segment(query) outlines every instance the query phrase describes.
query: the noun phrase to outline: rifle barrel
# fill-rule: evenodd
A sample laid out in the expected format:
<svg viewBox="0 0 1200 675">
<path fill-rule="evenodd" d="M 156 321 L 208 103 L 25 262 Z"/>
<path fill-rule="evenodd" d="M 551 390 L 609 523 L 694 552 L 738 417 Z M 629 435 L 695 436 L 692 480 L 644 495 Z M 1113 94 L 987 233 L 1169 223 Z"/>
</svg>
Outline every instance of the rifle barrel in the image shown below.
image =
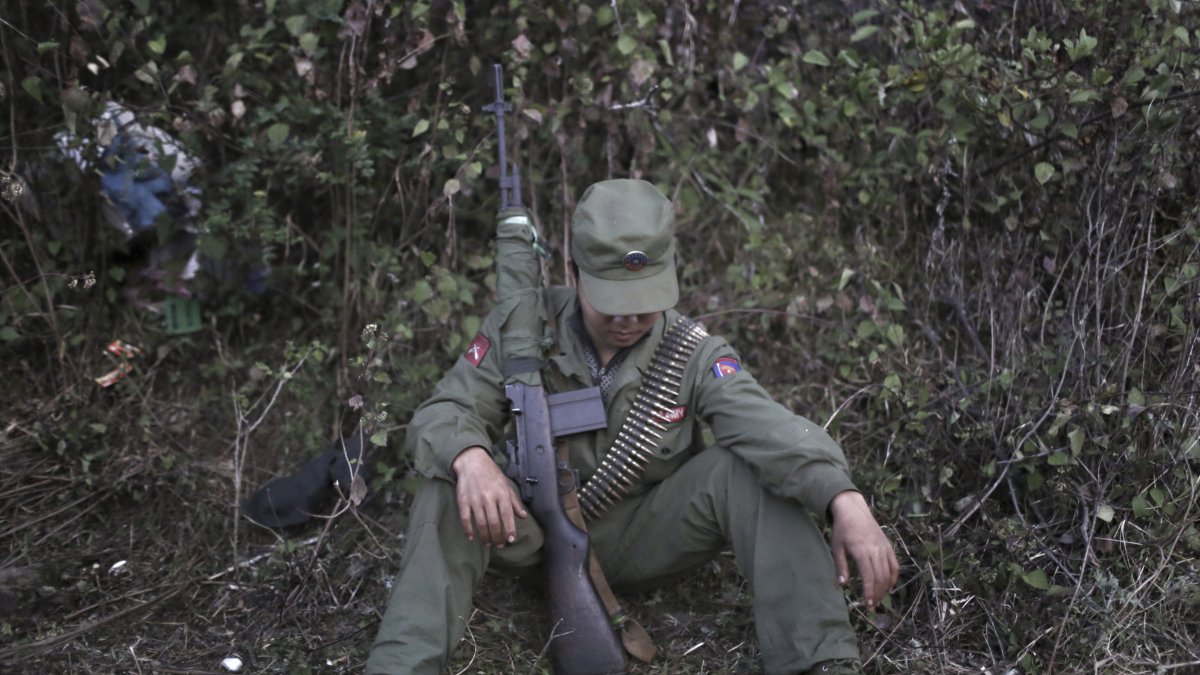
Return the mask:
<svg viewBox="0 0 1200 675">
<path fill-rule="evenodd" d="M 504 88 L 503 67 L 498 63 L 493 65 L 493 85 L 495 97 L 493 103 L 484 107 L 495 114 L 498 134 L 499 174 L 499 182 L 501 190 L 501 210 L 521 206 L 519 173 L 515 164 L 510 166 L 507 157 L 507 142 L 505 116 L 512 108 L 504 99 Z"/>
</svg>

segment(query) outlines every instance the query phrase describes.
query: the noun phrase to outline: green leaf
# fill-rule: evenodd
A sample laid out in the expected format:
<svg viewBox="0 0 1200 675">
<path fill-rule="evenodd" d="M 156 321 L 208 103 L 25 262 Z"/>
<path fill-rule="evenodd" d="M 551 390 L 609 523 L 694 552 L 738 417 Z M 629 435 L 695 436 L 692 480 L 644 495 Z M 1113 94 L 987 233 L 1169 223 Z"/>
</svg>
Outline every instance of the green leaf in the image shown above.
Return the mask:
<svg viewBox="0 0 1200 675">
<path fill-rule="evenodd" d="M 417 122 L 414 128 L 412 133 L 412 137 L 417 137 L 424 133 L 429 129 L 430 125 L 430 121 L 426 119 L 422 119 Z"/>
<path fill-rule="evenodd" d="M 604 4 L 595 11 L 594 18 L 597 26 L 602 28 L 612 24 L 616 18 L 611 5 Z"/>
<path fill-rule="evenodd" d="M 1146 498 L 1142 493 L 1133 497 L 1131 504 L 1134 515 L 1140 518 L 1143 518 L 1151 514 L 1151 508 Z"/>
<path fill-rule="evenodd" d="M 637 47 L 637 41 L 631 36 L 627 34 L 622 34 L 617 42 L 617 48 L 620 53 L 624 55 L 630 55 Z"/>
<path fill-rule="evenodd" d="M 307 32 L 300 36 L 299 41 L 300 46 L 307 56 L 313 56 L 315 53 L 319 43 L 319 39 L 317 35 L 311 32 Z"/>
<path fill-rule="evenodd" d="M 165 35 L 161 35 L 156 38 L 149 40 L 148 45 L 150 51 L 157 55 L 161 55 L 165 52 L 167 43 Z"/>
<path fill-rule="evenodd" d="M 1068 437 L 1070 444 L 1071 452 L 1073 456 L 1077 456 L 1081 451 L 1085 439 L 1083 430 L 1079 428 L 1076 428 L 1069 432 Z"/>
<path fill-rule="evenodd" d="M 858 28 L 852 35 L 850 39 L 850 43 L 856 43 L 867 39 L 873 36 L 879 31 L 879 27 L 875 25 L 869 25 Z"/>
<path fill-rule="evenodd" d="M 802 59 L 805 63 L 823 67 L 827 67 L 831 65 L 830 61 L 821 51 L 815 50 L 810 50 L 803 55 Z"/>
<path fill-rule="evenodd" d="M 855 275 L 855 271 L 845 267 L 842 271 L 837 290 L 843 290 L 851 278 Z"/>
<path fill-rule="evenodd" d="M 10 342 L 16 340 L 20 337 L 18 332 L 11 326 L 5 326 L 0 329 L 0 341 Z"/>
<path fill-rule="evenodd" d="M 891 373 L 884 378 L 883 387 L 889 391 L 896 393 L 900 393 L 902 382 L 899 376 L 895 373 Z"/>
<path fill-rule="evenodd" d="M 1069 464 L 1071 458 L 1067 453 L 1060 451 L 1051 454 L 1046 461 L 1052 466 L 1063 466 Z"/>
<path fill-rule="evenodd" d="M 284 20 L 284 25 L 289 34 L 294 37 L 300 36 L 304 31 L 307 26 L 307 15 L 293 15 Z"/>
<path fill-rule="evenodd" d="M 1095 90 L 1087 89 L 1080 89 L 1073 92 L 1069 99 L 1069 104 L 1074 105 L 1086 104 L 1095 100 L 1098 99 L 1099 95 Z"/>
<path fill-rule="evenodd" d="M 1038 568 L 1032 571 L 1022 574 L 1022 580 L 1028 585 L 1039 590 L 1048 590 L 1050 587 L 1046 573 Z"/>
<path fill-rule="evenodd" d="M 290 131 L 289 125 L 282 123 L 275 123 L 268 128 L 266 133 L 270 144 L 274 146 L 278 146 L 284 143 L 288 138 Z"/>
<path fill-rule="evenodd" d="M 1040 162 L 1034 167 L 1035 176 L 1038 183 L 1044 185 L 1055 175 L 1055 168 L 1053 165 L 1046 162 Z"/>
<path fill-rule="evenodd" d="M 158 81 L 159 68 L 156 62 L 152 61 L 147 61 L 134 72 L 134 76 L 140 81 L 149 85 L 156 85 Z"/>
<path fill-rule="evenodd" d="M 733 59 L 733 67 L 735 72 L 743 69 L 750 62 L 747 56 L 740 52 L 735 52 Z"/>
<path fill-rule="evenodd" d="M 1106 504 L 1102 504 L 1097 507 L 1096 514 L 1097 518 L 1105 522 L 1111 522 L 1115 516 L 1115 511 L 1112 506 Z"/>
<path fill-rule="evenodd" d="M 1088 35 L 1085 29 L 1081 29 L 1078 40 L 1064 40 L 1068 55 L 1072 61 L 1076 61 L 1085 57 L 1091 55 L 1098 43 L 1096 38 Z"/>
<path fill-rule="evenodd" d="M 1190 39 L 1188 31 L 1184 26 L 1177 26 L 1173 32 L 1174 37 L 1185 45 L 1190 47 Z"/>
<path fill-rule="evenodd" d="M 49 41 L 43 42 L 37 44 L 36 48 L 39 55 L 43 54 L 48 51 L 52 51 L 57 49 L 60 47 L 60 43 L 53 41 Z"/>
<path fill-rule="evenodd" d="M 414 302 L 420 304 L 432 298 L 434 294 L 432 286 L 426 280 L 420 280 L 414 284 L 408 294 L 410 299 Z"/>
<path fill-rule="evenodd" d="M 1130 389 L 1127 395 L 1127 401 L 1129 405 L 1138 406 L 1145 406 L 1146 403 L 1144 394 L 1137 388 L 1135 387 Z"/>
<path fill-rule="evenodd" d="M 867 9 L 856 12 L 851 19 L 852 24 L 857 25 L 865 22 L 879 15 L 880 11 L 873 9 Z"/>
<path fill-rule="evenodd" d="M 369 440 L 372 445 L 379 446 L 386 446 L 388 435 L 386 431 L 378 431 L 371 436 Z"/>
<path fill-rule="evenodd" d="M 25 78 L 21 82 L 21 86 L 26 93 L 33 98 L 41 105 L 43 101 L 41 87 L 41 80 L 35 76 L 30 76 Z"/>
<path fill-rule="evenodd" d="M 126 276 L 126 271 L 121 267 L 114 266 L 108 269 L 108 276 L 118 283 L 124 280 Z"/>
</svg>

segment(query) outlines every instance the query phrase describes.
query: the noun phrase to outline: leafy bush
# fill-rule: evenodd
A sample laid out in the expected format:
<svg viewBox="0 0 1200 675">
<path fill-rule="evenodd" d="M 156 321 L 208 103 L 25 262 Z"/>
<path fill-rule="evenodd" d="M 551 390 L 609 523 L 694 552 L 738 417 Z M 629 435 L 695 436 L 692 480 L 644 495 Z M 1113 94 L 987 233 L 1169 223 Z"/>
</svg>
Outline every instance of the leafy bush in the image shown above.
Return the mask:
<svg viewBox="0 0 1200 675">
<path fill-rule="evenodd" d="M 0 295 L 0 332 L 8 375 L 31 383 L 36 401 L 15 410 L 98 401 L 87 382 L 103 343 L 117 335 L 151 346 L 169 367 L 200 362 L 195 378 L 157 374 L 162 387 L 194 392 L 192 413 L 210 403 L 217 426 L 231 429 L 228 379 L 245 384 L 256 361 L 276 362 L 284 340 L 325 342 L 334 358 L 296 375 L 289 404 L 314 412 L 277 425 L 300 448 L 314 418 L 340 423 L 346 398 L 364 387 L 356 372 L 382 373 L 369 396 L 403 418 L 471 338 L 489 304 L 495 138 L 481 105 L 490 99 L 490 63 L 505 63 L 517 111 L 512 130 L 529 201 L 551 243 L 561 249 L 571 208 L 586 184 L 611 176 L 646 176 L 678 204 L 685 309 L 735 341 L 752 370 L 787 404 L 829 425 L 898 542 L 906 578 L 883 616 L 858 616 L 878 669 L 952 672 L 1019 665 L 1029 673 L 1095 669 L 1118 672 L 1195 661 L 1199 536 L 1194 525 L 1200 437 L 1196 401 L 1200 209 L 1197 205 L 1197 23 L 1194 8 L 1177 0 L 1094 5 L 1077 2 L 956 5 L 885 0 L 863 9 L 836 3 L 625 2 L 621 3 L 310 2 L 105 4 L 90 0 L 65 8 L 25 4 L 4 16 L 2 101 L 13 115 L 3 135 L 9 185 L 28 185 L 27 196 L 0 203 L 13 229 L 0 245 L 11 286 Z M 204 164 L 193 179 L 204 205 L 193 220 L 161 220 L 150 245 L 191 228 L 208 266 L 191 287 L 204 304 L 205 337 L 169 338 L 122 294 L 140 253 L 103 222 L 94 176 L 56 158 L 55 133 L 97 138 L 96 115 L 111 99 L 172 134 Z M 116 395 L 101 412 L 54 417 L 33 434 L 67 439 L 76 453 L 146 399 Z M 354 363 L 362 325 L 378 323 L 389 338 Z M 269 292 L 248 292 L 247 276 L 267 267 Z M 78 148 L 94 164 L 101 148 L 94 142 Z"/>
</svg>

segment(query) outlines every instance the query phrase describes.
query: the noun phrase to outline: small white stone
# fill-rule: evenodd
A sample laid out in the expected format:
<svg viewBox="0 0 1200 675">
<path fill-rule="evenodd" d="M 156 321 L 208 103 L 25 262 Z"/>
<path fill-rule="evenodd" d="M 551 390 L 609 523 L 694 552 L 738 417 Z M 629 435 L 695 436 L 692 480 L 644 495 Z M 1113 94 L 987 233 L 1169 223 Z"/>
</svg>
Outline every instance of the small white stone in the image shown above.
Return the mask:
<svg viewBox="0 0 1200 675">
<path fill-rule="evenodd" d="M 127 562 L 126 560 L 121 560 L 112 565 L 107 572 L 111 575 L 123 571 L 123 568 L 126 566 Z"/>
<path fill-rule="evenodd" d="M 222 668 L 226 671 L 235 673 L 240 672 L 243 666 L 243 661 L 235 656 L 223 659 L 221 663 Z"/>
</svg>

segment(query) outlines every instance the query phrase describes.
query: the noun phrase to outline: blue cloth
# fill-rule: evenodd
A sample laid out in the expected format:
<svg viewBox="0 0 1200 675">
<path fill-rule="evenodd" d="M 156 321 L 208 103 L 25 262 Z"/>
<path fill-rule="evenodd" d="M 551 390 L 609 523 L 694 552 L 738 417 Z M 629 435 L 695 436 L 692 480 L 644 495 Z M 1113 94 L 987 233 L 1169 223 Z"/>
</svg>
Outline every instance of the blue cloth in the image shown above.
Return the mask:
<svg viewBox="0 0 1200 675">
<path fill-rule="evenodd" d="M 139 233 L 153 227 L 156 218 L 167 209 L 164 200 L 172 194 L 173 186 L 171 179 L 155 162 L 141 152 L 138 146 L 123 134 L 118 134 L 105 150 L 100 163 L 101 189 L 111 202 L 116 205 L 134 233 Z"/>
</svg>

